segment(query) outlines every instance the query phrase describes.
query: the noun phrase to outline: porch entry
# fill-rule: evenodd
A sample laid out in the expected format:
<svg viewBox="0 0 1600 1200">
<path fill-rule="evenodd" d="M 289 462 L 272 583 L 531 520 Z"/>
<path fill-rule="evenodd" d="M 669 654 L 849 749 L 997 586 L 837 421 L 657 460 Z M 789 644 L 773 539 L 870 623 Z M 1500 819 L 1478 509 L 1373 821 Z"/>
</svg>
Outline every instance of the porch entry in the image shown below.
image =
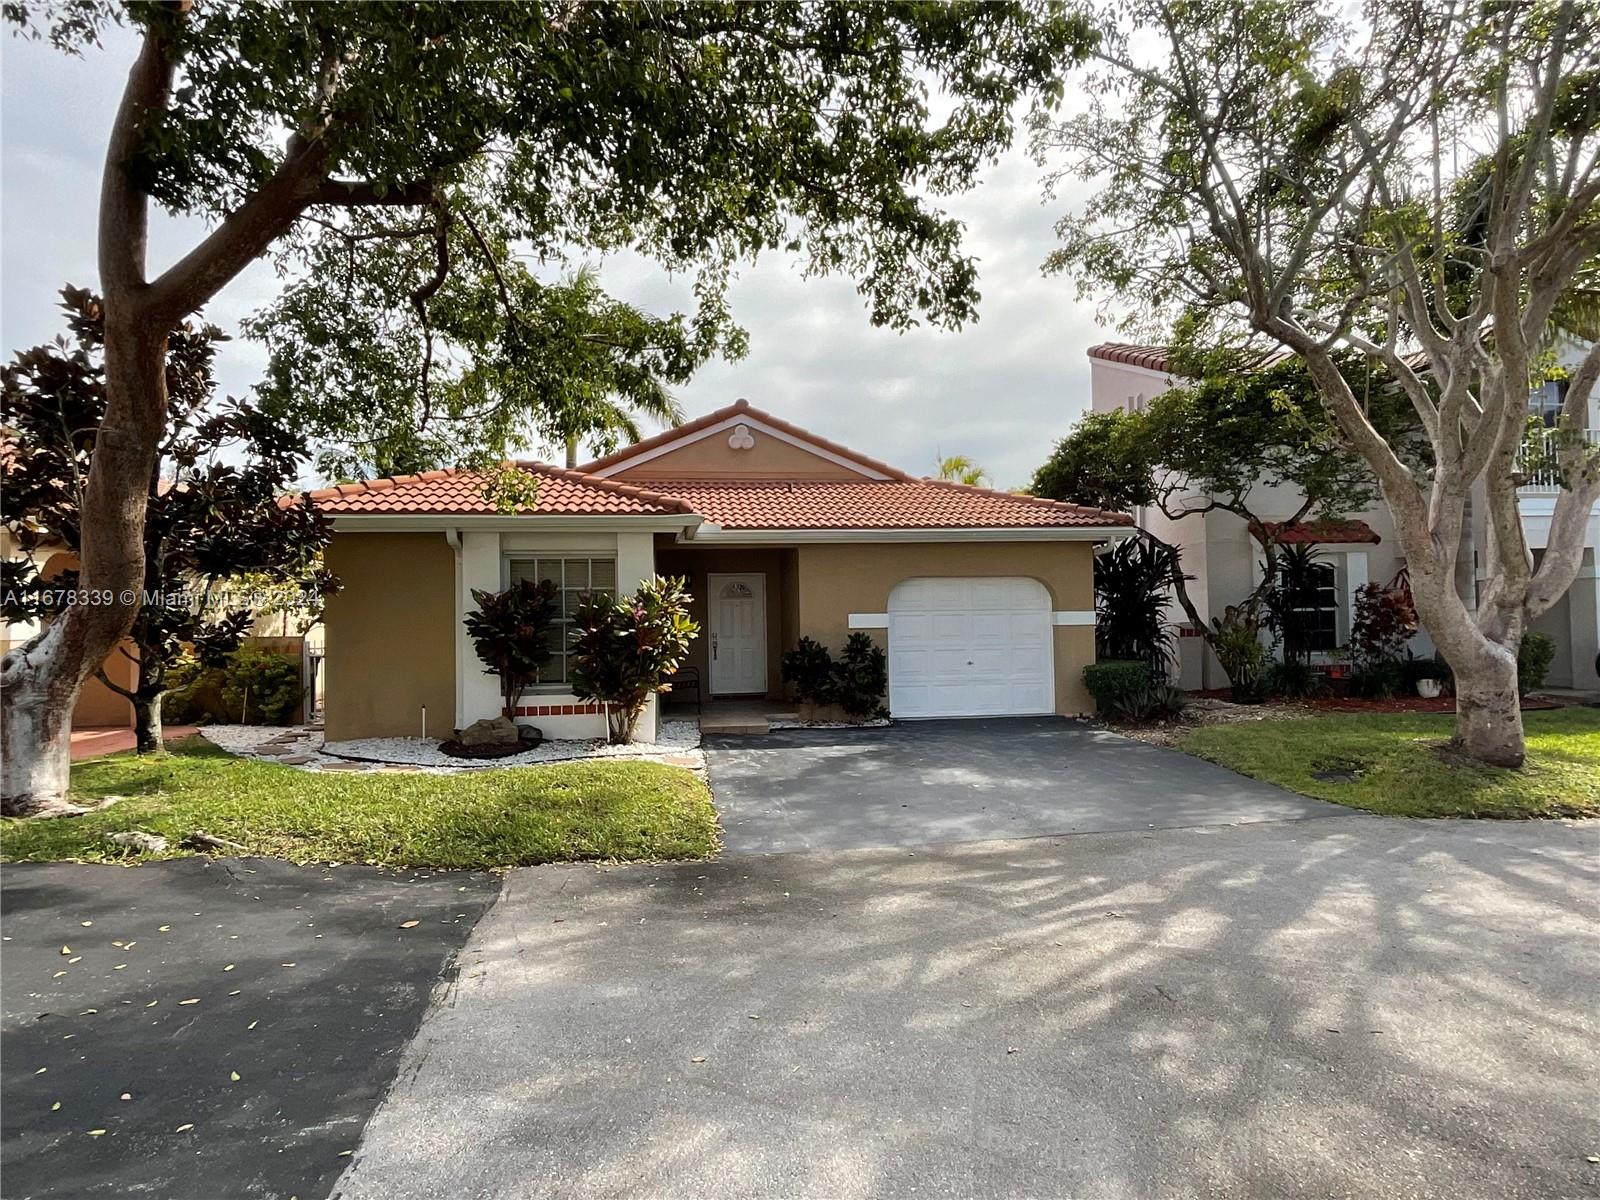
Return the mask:
<svg viewBox="0 0 1600 1200">
<path fill-rule="evenodd" d="M 724 574 L 712 573 L 707 576 L 707 606 L 709 630 L 709 690 L 712 695 L 750 694 L 765 693 L 767 689 L 766 576 L 761 573 Z"/>
</svg>

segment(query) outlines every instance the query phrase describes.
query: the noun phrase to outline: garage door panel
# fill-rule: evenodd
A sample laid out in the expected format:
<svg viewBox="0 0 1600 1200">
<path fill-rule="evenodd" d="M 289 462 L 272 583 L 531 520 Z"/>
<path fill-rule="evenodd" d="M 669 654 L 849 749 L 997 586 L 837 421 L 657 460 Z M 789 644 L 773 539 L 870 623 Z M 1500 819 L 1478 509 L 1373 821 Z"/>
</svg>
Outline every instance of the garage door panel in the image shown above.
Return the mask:
<svg viewBox="0 0 1600 1200">
<path fill-rule="evenodd" d="M 1037 581 L 1019 578 L 917 579 L 898 585 L 891 594 L 889 643 L 890 701 L 894 715 L 904 717 L 1017 715 L 1051 712 L 1054 704 L 1049 595 Z"/>
<path fill-rule="evenodd" d="M 1008 648 L 1003 646 L 994 647 L 977 647 L 973 649 L 971 658 L 966 660 L 970 665 L 967 670 L 975 678 L 989 678 L 1008 679 L 1013 675 L 1011 656 Z"/>
<path fill-rule="evenodd" d="M 1039 649 L 1031 647 L 1012 647 L 1008 649 L 1009 665 L 1009 674 L 1014 678 L 1027 681 L 1044 679 L 1048 661 L 1040 657 Z"/>
<path fill-rule="evenodd" d="M 1003 612 L 974 612 L 970 619 L 971 639 L 978 644 L 1005 645 L 1010 643 L 1014 636 L 1014 623 L 1011 614 Z"/>
<path fill-rule="evenodd" d="M 932 636 L 932 618 L 930 614 L 918 613 L 907 613 L 897 617 L 896 627 L 901 638 L 908 643 L 924 643 Z"/>
</svg>

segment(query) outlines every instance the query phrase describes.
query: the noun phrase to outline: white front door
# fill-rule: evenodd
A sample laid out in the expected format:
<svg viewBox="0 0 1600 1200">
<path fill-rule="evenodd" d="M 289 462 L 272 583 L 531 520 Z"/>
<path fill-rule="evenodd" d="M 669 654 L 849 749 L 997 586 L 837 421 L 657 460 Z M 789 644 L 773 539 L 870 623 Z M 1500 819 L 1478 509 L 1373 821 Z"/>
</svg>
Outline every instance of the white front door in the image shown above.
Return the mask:
<svg viewBox="0 0 1600 1200">
<path fill-rule="evenodd" d="M 715 694 L 766 693 L 767 683 L 765 576 L 760 573 L 749 574 L 710 574 L 707 581 L 710 673 L 710 693 Z"/>
<path fill-rule="evenodd" d="M 1051 713 L 1054 707 L 1050 596 L 1041 583 L 1028 578 L 927 578 L 904 581 L 894 588 L 889 599 L 889 664 L 891 713 L 896 718 L 963 717 Z"/>
</svg>

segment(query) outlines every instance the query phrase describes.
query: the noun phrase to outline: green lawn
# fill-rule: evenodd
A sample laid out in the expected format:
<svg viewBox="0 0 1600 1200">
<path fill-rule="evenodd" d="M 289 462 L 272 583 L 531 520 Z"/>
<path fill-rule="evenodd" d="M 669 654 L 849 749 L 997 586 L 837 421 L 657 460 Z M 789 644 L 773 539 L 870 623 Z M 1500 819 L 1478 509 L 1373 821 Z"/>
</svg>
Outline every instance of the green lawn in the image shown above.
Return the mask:
<svg viewBox="0 0 1600 1200">
<path fill-rule="evenodd" d="M 1600 816 L 1600 709 L 1573 708 L 1524 713 L 1528 764 L 1520 771 L 1453 764 L 1437 750 L 1452 734 L 1452 718 L 1447 715 L 1322 715 L 1306 718 L 1220 724 L 1195 729 L 1180 744 L 1184 750 L 1246 774 L 1310 796 L 1386 815 L 1418 817 L 1489 817 L 1502 818 Z M 1316 778 L 1317 772 L 1353 774 L 1353 778 Z"/>
<path fill-rule="evenodd" d="M 199 738 L 189 738 L 158 756 L 113 755 L 72 766 L 72 797 L 82 804 L 111 794 L 126 797 L 104 810 L 76 817 L 0 823 L 0 852 L 9 861 L 67 860 L 119 862 L 181 854 L 178 842 L 196 829 L 243 845 L 239 853 L 275 856 L 298 862 L 361 862 L 396 867 L 482 868 L 589 859 L 655 860 L 705 857 L 718 848 L 716 817 L 706 782 L 686 769 L 659 764 L 615 760 L 479 771 L 455 775 L 399 774 L 319 774 L 231 756 Z M 165 835 L 173 847 L 161 856 L 132 854 L 103 835 L 132 828 Z"/>
</svg>

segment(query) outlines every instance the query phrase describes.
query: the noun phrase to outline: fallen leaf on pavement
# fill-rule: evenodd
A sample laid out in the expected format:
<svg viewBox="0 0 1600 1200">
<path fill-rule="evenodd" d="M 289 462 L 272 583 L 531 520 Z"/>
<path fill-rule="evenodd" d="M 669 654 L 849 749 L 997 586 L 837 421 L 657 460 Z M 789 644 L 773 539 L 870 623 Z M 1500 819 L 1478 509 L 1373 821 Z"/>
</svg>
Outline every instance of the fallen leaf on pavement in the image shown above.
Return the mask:
<svg viewBox="0 0 1600 1200">
<path fill-rule="evenodd" d="M 179 1126 L 175 1129 L 175 1132 L 180 1133 L 192 1130 L 194 1127 L 193 1123 L 186 1123 Z"/>
<path fill-rule="evenodd" d="M 192 1005 L 200 1002 L 200 998 L 188 998 L 179 1001 L 179 1005 Z"/>
<path fill-rule="evenodd" d="M 399 928 L 406 929 L 412 928 L 416 926 L 420 923 L 417 919 L 413 919 L 401 923 Z"/>
</svg>

